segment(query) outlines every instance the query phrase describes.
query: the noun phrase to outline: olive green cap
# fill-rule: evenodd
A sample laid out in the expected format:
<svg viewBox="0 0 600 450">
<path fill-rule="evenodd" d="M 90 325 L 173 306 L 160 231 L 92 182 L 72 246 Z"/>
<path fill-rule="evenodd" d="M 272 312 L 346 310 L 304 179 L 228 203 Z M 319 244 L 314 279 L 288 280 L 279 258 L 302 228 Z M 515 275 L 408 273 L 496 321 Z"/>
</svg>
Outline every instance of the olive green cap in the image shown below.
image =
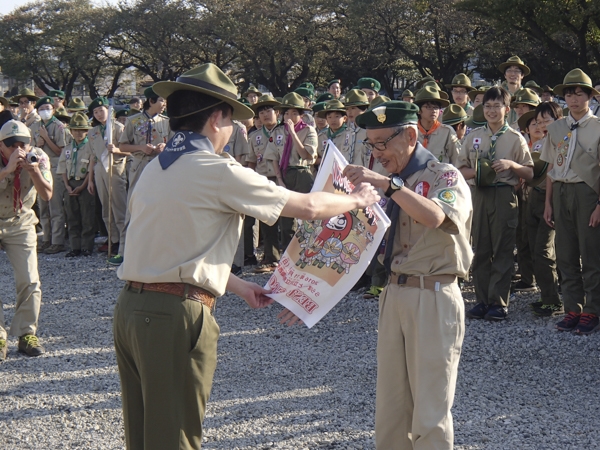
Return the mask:
<svg viewBox="0 0 600 450">
<path fill-rule="evenodd" d="M 420 106 L 422 104 L 429 102 L 434 102 L 440 104 L 442 108 L 447 107 L 450 103 L 448 100 L 444 99 L 440 96 L 440 91 L 431 86 L 425 86 L 416 93 L 414 101 L 415 104 Z"/>
<path fill-rule="evenodd" d="M 535 107 L 540 104 L 540 98 L 536 92 L 528 88 L 522 88 L 515 92 L 514 96 L 512 100 L 511 107 L 513 107 L 519 104 L 526 104 Z"/>
<path fill-rule="evenodd" d="M 314 83 L 308 82 L 304 82 L 299 85 L 299 88 L 305 88 L 310 90 L 314 92 L 315 88 L 313 84 Z"/>
<path fill-rule="evenodd" d="M 46 96 L 41 98 L 36 102 L 35 107 L 37 109 L 42 106 L 47 104 L 52 105 L 53 108 L 54 106 L 54 102 L 53 98 L 49 96 Z"/>
<path fill-rule="evenodd" d="M 486 94 L 484 93 L 492 87 L 493 86 L 481 86 L 476 89 L 468 92 L 468 96 L 471 101 L 473 102 L 477 96 L 477 95 L 482 94 Z"/>
<path fill-rule="evenodd" d="M 375 107 L 384 103 L 392 101 L 389 97 L 380 95 L 376 97 L 370 102 L 369 107 L 371 109 Z"/>
<path fill-rule="evenodd" d="M 94 109 L 98 107 L 103 106 L 107 108 L 109 107 L 109 102 L 107 98 L 105 97 L 97 97 L 92 101 L 88 107 L 89 114 L 93 114 Z"/>
<path fill-rule="evenodd" d="M 78 98 L 72 98 L 68 104 L 66 109 L 73 111 L 80 111 L 87 110 L 87 108 L 84 103 L 82 99 Z"/>
<path fill-rule="evenodd" d="M 156 99 L 161 96 L 159 95 L 153 90 L 153 86 L 150 86 L 145 89 L 143 94 L 146 99 Z"/>
<path fill-rule="evenodd" d="M 246 97 L 250 94 L 255 94 L 259 96 L 263 95 L 262 94 L 255 86 L 249 86 L 247 90 L 244 93 L 243 91 L 242 97 Z"/>
<path fill-rule="evenodd" d="M 332 79 L 334 80 L 330 80 L 327 85 L 328 87 L 328 88 L 333 84 L 337 83 L 341 85 L 341 79 Z"/>
<path fill-rule="evenodd" d="M 492 161 L 487 158 L 481 158 L 476 161 L 476 185 L 482 187 L 489 186 L 493 184 L 496 178 L 496 171 L 492 167 Z"/>
<path fill-rule="evenodd" d="M 519 128 L 522 132 L 525 132 L 527 124 L 530 120 L 536 117 L 536 112 L 534 109 L 523 114 L 517 121 Z"/>
<path fill-rule="evenodd" d="M 321 94 L 316 100 L 317 104 L 318 103 L 326 102 L 326 101 L 334 99 L 334 98 L 333 94 L 332 94 L 328 92 Z"/>
<path fill-rule="evenodd" d="M 523 76 L 529 75 L 531 71 L 518 56 L 510 56 L 505 63 L 501 63 L 497 68 L 504 74 L 507 69 L 512 66 L 516 66 L 520 68 L 523 72 Z"/>
<path fill-rule="evenodd" d="M 344 105 L 341 101 L 334 99 L 335 100 L 330 100 L 325 103 L 323 110 L 318 112 L 317 115 L 318 117 L 325 118 L 329 112 L 338 112 L 346 116 L 346 110 Z"/>
<path fill-rule="evenodd" d="M 305 108 L 303 98 L 298 94 L 294 92 L 285 95 L 282 100 L 280 104 L 275 106 L 275 109 L 281 110 L 292 109 L 297 109 L 301 111 L 309 111 L 311 108 Z"/>
<path fill-rule="evenodd" d="M 299 87 L 294 90 L 295 94 L 296 93 L 303 97 L 304 97 L 312 101 L 314 100 L 314 91 L 304 87 Z"/>
<path fill-rule="evenodd" d="M 548 85 L 544 85 L 542 88 L 542 93 L 548 92 L 552 94 L 554 94 L 554 92 L 552 88 Z"/>
<path fill-rule="evenodd" d="M 117 119 L 121 117 L 127 117 L 129 111 L 125 109 L 123 109 L 116 112 L 115 116 Z"/>
<path fill-rule="evenodd" d="M 468 128 L 475 129 L 483 126 L 487 124 L 487 120 L 485 118 L 483 110 L 483 104 L 481 104 L 474 108 L 471 118 L 470 116 L 465 122 Z"/>
<path fill-rule="evenodd" d="M 345 100 L 344 104 L 346 108 L 354 106 L 369 106 L 369 101 L 367 96 L 365 92 L 359 89 L 352 89 L 347 92 L 345 96 Z"/>
<path fill-rule="evenodd" d="M 265 95 L 260 96 L 256 104 L 250 106 L 251 109 L 256 113 L 259 108 L 265 106 L 272 106 L 274 107 L 280 104 L 274 97 L 268 94 L 263 94 Z"/>
<path fill-rule="evenodd" d="M 419 110 L 418 106 L 412 103 L 399 101 L 389 101 L 379 104 L 378 106 L 372 107 L 356 118 L 356 125 L 362 128 L 371 129 L 388 128 L 401 125 L 410 124 L 416 124 L 418 121 L 418 116 L 417 114 Z"/>
<path fill-rule="evenodd" d="M 237 88 L 225 73 L 223 73 L 219 67 L 211 63 L 207 63 L 189 70 L 178 77 L 176 81 L 161 81 L 154 84 L 152 88 L 156 94 L 166 99 L 173 93 L 177 91 L 189 91 L 198 92 L 215 98 L 230 105 L 233 109 L 232 119 L 237 120 L 246 120 L 254 117 L 254 112 L 248 107 L 237 101 Z"/>
<path fill-rule="evenodd" d="M 314 104 L 312 108 L 313 113 L 315 113 L 315 114 L 323 110 L 325 107 L 326 102 L 320 102 L 315 104 Z"/>
<path fill-rule="evenodd" d="M 48 96 L 52 97 L 56 97 L 60 99 L 65 99 L 65 95 L 64 91 L 60 90 L 51 90 L 48 92 Z"/>
<path fill-rule="evenodd" d="M 25 97 L 29 99 L 31 101 L 37 102 L 39 99 L 39 97 L 35 96 L 34 91 L 30 89 L 26 88 L 20 90 L 18 94 L 13 97 L 13 101 L 18 102 L 20 98 Z"/>
<path fill-rule="evenodd" d="M 249 107 L 251 106 L 249 100 L 247 98 L 243 97 L 242 97 L 238 99 L 239 102 Z"/>
<path fill-rule="evenodd" d="M 71 117 L 63 106 L 61 106 L 55 110 L 54 116 L 58 119 L 62 121 L 70 121 Z"/>
<path fill-rule="evenodd" d="M 357 87 L 360 89 L 367 88 L 365 89 L 370 89 L 376 92 L 378 92 L 381 90 L 381 86 L 380 82 L 373 78 L 368 78 L 364 77 L 366 78 L 361 78 L 358 80 Z"/>
<path fill-rule="evenodd" d="M 402 92 L 401 97 L 404 98 L 408 97 L 409 98 L 413 98 L 414 100 L 414 93 L 410 90 L 407 89 Z"/>
<path fill-rule="evenodd" d="M 474 89 L 476 88 L 472 87 L 470 78 L 465 74 L 464 73 L 460 73 L 454 77 L 451 83 L 446 85 L 446 88 L 450 89 L 456 87 L 464 88 L 468 91 L 476 90 Z"/>
<path fill-rule="evenodd" d="M 540 95 L 544 92 L 542 87 L 537 84 L 534 80 L 530 80 L 525 83 L 524 87 L 532 90 L 538 94 L 539 95 Z"/>
<path fill-rule="evenodd" d="M 69 124 L 69 128 L 72 130 L 88 130 L 92 128 L 89 123 L 88 117 L 82 112 L 76 112 L 71 118 Z"/>
<path fill-rule="evenodd" d="M 466 121 L 469 117 L 468 115 L 460 105 L 454 104 L 450 104 L 444 111 L 442 117 L 442 122 L 443 124 L 452 126 L 460 123 Z"/>
<path fill-rule="evenodd" d="M 584 87 L 592 90 L 592 95 L 600 95 L 600 93 L 595 89 L 591 79 L 588 75 L 584 73 L 581 69 L 577 68 L 578 69 L 571 70 L 565 77 L 562 84 L 560 84 L 554 87 L 554 93 L 560 96 L 563 96 L 563 89 L 571 87 Z"/>
</svg>

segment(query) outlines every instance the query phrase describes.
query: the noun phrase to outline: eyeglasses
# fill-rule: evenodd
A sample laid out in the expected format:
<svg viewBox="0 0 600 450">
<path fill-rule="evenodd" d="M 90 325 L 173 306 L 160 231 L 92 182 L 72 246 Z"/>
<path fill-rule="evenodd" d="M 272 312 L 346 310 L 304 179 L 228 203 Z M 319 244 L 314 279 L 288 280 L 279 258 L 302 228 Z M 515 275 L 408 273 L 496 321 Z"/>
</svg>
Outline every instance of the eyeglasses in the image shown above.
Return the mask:
<svg viewBox="0 0 600 450">
<path fill-rule="evenodd" d="M 421 109 L 425 109 L 430 110 L 437 111 L 441 109 L 441 107 L 437 105 L 428 105 L 430 104 L 421 106 Z"/>
<path fill-rule="evenodd" d="M 537 121 L 532 121 L 530 124 L 530 126 L 537 126 L 546 125 L 546 126 L 554 122 L 554 120 L 552 119 L 545 119 L 547 120 Z"/>
<path fill-rule="evenodd" d="M 25 101 L 19 101 L 19 105 L 28 105 L 32 102 L 28 100 Z"/>
<path fill-rule="evenodd" d="M 522 71 L 519 69 L 508 69 L 504 72 L 506 73 L 513 74 L 522 74 Z"/>
<path fill-rule="evenodd" d="M 466 89 L 459 89 L 455 88 L 450 91 L 454 94 L 467 94 L 467 93 Z"/>
<path fill-rule="evenodd" d="M 387 143 L 388 143 L 397 136 L 403 132 L 405 128 L 400 128 L 384 141 L 375 143 L 371 143 L 367 140 L 363 141 L 363 143 L 371 152 L 375 149 L 379 151 L 384 151 L 386 148 Z"/>
<path fill-rule="evenodd" d="M 503 105 L 492 105 L 484 104 L 483 108 L 486 110 L 490 111 L 493 110 L 500 110 L 506 107 Z"/>
</svg>

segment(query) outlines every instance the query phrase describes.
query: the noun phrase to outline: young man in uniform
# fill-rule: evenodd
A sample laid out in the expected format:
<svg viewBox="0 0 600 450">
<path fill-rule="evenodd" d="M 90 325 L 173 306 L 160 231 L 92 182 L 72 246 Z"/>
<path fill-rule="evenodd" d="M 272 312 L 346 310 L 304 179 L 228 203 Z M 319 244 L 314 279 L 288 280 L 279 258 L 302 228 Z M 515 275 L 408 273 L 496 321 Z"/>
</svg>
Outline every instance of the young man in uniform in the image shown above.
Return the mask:
<svg viewBox="0 0 600 450">
<path fill-rule="evenodd" d="M 369 102 L 371 102 L 374 98 L 378 96 L 381 89 L 381 85 L 379 81 L 373 78 L 360 78 L 357 84 L 357 88 L 365 92 L 367 96 Z"/>
<path fill-rule="evenodd" d="M 544 85 L 542 89 L 541 100 L 543 102 L 553 102 L 554 100 L 554 94 L 553 90 L 550 86 L 546 85 Z"/>
<path fill-rule="evenodd" d="M 359 166 L 348 166 L 344 173 L 352 183 L 368 182 L 385 192 L 389 200 L 387 210 L 392 222 L 386 237 L 383 261 L 389 275 L 389 283 L 380 297 L 377 354 L 377 383 L 375 429 L 376 448 L 382 450 L 401 450 L 415 448 L 452 450 L 454 437 L 451 410 L 454 399 L 458 367 L 464 333 L 464 304 L 456 277 L 466 277 L 473 256 L 469 242 L 472 208 L 469 188 L 455 167 L 439 161 L 417 141 L 418 106 L 405 102 L 389 101 L 372 108 L 357 118 L 358 125 L 367 129 L 368 143 L 374 155 L 392 176 L 386 177 Z"/>
<path fill-rule="evenodd" d="M 257 103 L 259 98 L 262 94 L 257 88 L 253 86 L 249 86 L 249 87 L 242 95 L 242 97 L 247 99 L 251 106 Z"/>
<path fill-rule="evenodd" d="M 483 103 L 483 98 L 485 94 L 485 92 L 491 87 L 489 86 L 481 86 L 475 90 L 468 92 L 468 96 L 472 104 L 473 108 L 474 109 Z"/>
<path fill-rule="evenodd" d="M 472 269 L 477 305 L 466 313 L 469 318 L 501 321 L 507 318 L 514 256 L 518 210 L 515 188 L 520 182 L 520 178 L 530 181 L 533 177 L 533 162 L 527 145 L 521 134 L 510 128 L 506 122 L 506 117 L 510 109 L 510 94 L 501 87 L 493 87 L 487 91 L 484 97 L 483 110 L 488 125 L 472 131 L 465 139 L 457 166 L 466 179 L 475 179 L 473 229 L 473 244 L 475 251 Z"/>
<path fill-rule="evenodd" d="M 403 91 L 401 95 L 402 101 L 411 103 L 414 102 L 414 97 L 415 99 L 413 92 L 407 89 Z"/>
<path fill-rule="evenodd" d="M 470 78 L 465 73 L 460 73 L 454 77 L 451 84 L 446 85 L 446 88 L 450 90 L 454 103 L 460 106 L 469 116 L 472 115 L 473 107 L 469 101 L 468 93 L 477 89 L 472 87 Z"/>
<path fill-rule="evenodd" d="M 24 87 L 17 95 L 13 97 L 13 101 L 17 102 L 19 106 L 19 112 L 18 116 L 19 120 L 23 123 L 28 127 L 31 127 L 32 124 L 41 120 L 35 109 L 35 105 L 39 98 L 40 97 L 35 96 L 33 91 Z"/>
<path fill-rule="evenodd" d="M 364 113 L 369 107 L 370 102 L 365 92 L 361 90 L 354 89 L 347 92 L 344 104 L 346 110 L 347 120 L 347 131 L 350 135 L 349 139 L 348 156 L 348 161 L 352 164 L 357 164 L 366 167 L 368 166 L 371 152 L 364 144 L 367 138 L 365 129 L 359 127 L 356 123 L 357 117 Z"/>
<path fill-rule="evenodd" d="M 508 91 L 511 96 L 514 96 L 518 90 L 522 89 L 522 82 L 524 77 L 528 76 L 531 72 L 528 66 L 527 67 L 518 56 L 512 56 L 505 62 L 499 65 L 498 68 L 505 78 L 505 82 L 501 86 Z M 507 120 L 508 124 L 512 124 L 518 119 L 516 111 L 511 110 Z"/>
<path fill-rule="evenodd" d="M 465 122 L 469 119 L 469 114 L 468 116 L 464 109 L 457 104 L 452 104 L 445 108 L 442 117 L 442 124 L 444 125 L 451 126 L 454 130 L 458 139 L 461 143 L 465 135 L 467 127 Z"/>
<path fill-rule="evenodd" d="M 42 148 L 49 157 L 54 188 L 52 197 L 48 203 L 40 196 L 38 200 L 40 211 L 40 220 L 43 232 L 43 240 L 40 250 L 47 254 L 56 254 L 66 250 L 65 245 L 66 233 L 65 229 L 66 219 L 66 213 L 63 202 L 65 189 L 61 177 L 56 172 L 60 155 L 67 142 L 67 134 L 66 127 L 54 115 L 54 100 L 50 97 L 43 97 L 37 101 L 36 106 L 41 120 L 33 123 L 30 127 L 32 137 L 36 146 Z"/>
<path fill-rule="evenodd" d="M 325 154 L 328 140 L 331 140 L 341 153 L 348 160 L 349 156 L 350 134 L 346 132 L 347 128 L 347 121 L 346 110 L 343 103 L 338 100 L 330 100 L 325 103 L 323 110 L 318 113 L 319 116 L 326 119 L 328 125 L 327 132 L 322 136 L 322 140 L 319 144 L 319 149 L 318 154 L 321 159 Z"/>
<path fill-rule="evenodd" d="M 45 352 L 36 335 L 41 302 L 41 293 L 36 250 L 37 238 L 35 228 L 38 220 L 32 208 L 38 195 L 48 201 L 52 195 L 52 179 L 48 157 L 41 149 L 32 147 L 30 133 L 25 124 L 12 120 L 5 123 L 0 130 L 0 244 L 4 250 L 13 268 L 16 287 L 16 306 L 10 329 L 10 335 L 19 337 L 18 350 L 29 356 L 39 356 Z M 7 335 L 2 305 L 0 300 L 0 361 L 7 358 Z M 37 162 L 28 162 L 29 152 L 34 152 Z"/>
<path fill-rule="evenodd" d="M 47 93 L 49 97 L 53 98 L 54 104 L 54 109 L 57 110 L 61 107 L 64 107 L 65 98 L 65 94 L 64 91 L 60 90 L 51 90 Z"/>
<path fill-rule="evenodd" d="M 553 88 L 556 94 L 564 97 L 569 109 L 569 115 L 548 125 L 548 134 L 541 151 L 541 159 L 549 163 L 547 179 L 544 218 L 548 224 L 556 229 L 556 246 L 557 264 L 562 276 L 561 284 L 564 307 L 567 315 L 555 325 L 560 331 L 573 331 L 578 334 L 588 334 L 594 332 L 599 325 L 600 303 L 600 123 L 589 109 L 589 103 L 593 95 L 600 95 L 600 91 L 593 88 L 591 79 L 580 69 L 574 69 L 565 76 L 563 83 Z"/>
<path fill-rule="evenodd" d="M 227 290 L 241 297 L 253 308 L 261 308 L 273 302 L 262 287 L 238 278 L 229 272 L 245 214 L 273 225 L 280 215 L 308 220 L 325 219 L 352 209 L 365 207 L 379 200 L 372 186 L 360 185 L 348 196 L 320 192 L 304 194 L 292 192 L 243 167 L 222 151 L 232 131 L 232 119 L 252 118 L 253 111 L 237 101 L 236 87 L 217 66 L 206 64 L 186 72 L 174 82 L 159 82 L 154 86 L 158 94 L 168 99 L 168 111 L 174 135 L 161 155 L 146 167 L 131 197 L 131 232 L 118 275 L 126 284 L 115 307 L 114 328 L 115 347 L 121 383 L 127 449 L 201 449 L 204 416 L 216 365 L 219 327 L 213 315 L 215 300 Z M 156 239 L 158 229 L 165 232 L 161 239 Z"/>
<path fill-rule="evenodd" d="M 341 80 L 339 79 L 334 79 L 328 82 L 328 91 L 333 97 L 333 99 L 335 99 L 339 100 L 341 96 Z"/>
<path fill-rule="evenodd" d="M 532 111 L 539 105 L 540 99 L 538 95 L 534 90 L 527 88 L 522 88 L 515 93 L 511 107 L 516 112 L 516 120 L 509 124 L 514 130 L 521 132 L 527 140 L 528 138 L 525 134 L 525 130 L 520 130 L 518 120 L 521 116 L 527 112 Z"/>
</svg>

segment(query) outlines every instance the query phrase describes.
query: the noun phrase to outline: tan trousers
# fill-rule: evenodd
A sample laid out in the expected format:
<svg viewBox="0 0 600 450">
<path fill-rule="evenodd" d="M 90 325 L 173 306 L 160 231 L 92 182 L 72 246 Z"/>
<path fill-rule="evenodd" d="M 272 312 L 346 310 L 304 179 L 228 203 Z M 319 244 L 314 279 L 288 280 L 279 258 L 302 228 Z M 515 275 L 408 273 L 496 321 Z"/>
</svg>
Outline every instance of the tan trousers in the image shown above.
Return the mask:
<svg viewBox="0 0 600 450">
<path fill-rule="evenodd" d="M 62 179 L 62 175 L 57 175 L 55 166 L 51 167 L 51 173 L 53 181 L 53 194 L 50 201 L 44 201 L 38 196 L 38 203 L 40 211 L 40 222 L 44 236 L 43 237 L 43 242 L 50 242 L 56 245 L 64 245 L 66 236 L 65 226 L 66 224 L 66 214 L 63 201 L 65 189 L 64 184 Z"/>
<path fill-rule="evenodd" d="M 110 225 L 110 233 L 112 243 L 119 243 L 119 247 L 118 254 L 123 255 L 126 230 L 125 222 L 127 207 L 127 179 L 125 171 L 125 157 L 117 162 L 113 163 L 111 205 L 109 203 L 109 175 L 100 161 L 95 165 L 94 172 L 95 183 L 102 206 L 102 215 L 105 225 L 108 231 Z M 111 207 L 111 222 L 109 225 L 109 206 Z"/>
<path fill-rule="evenodd" d="M 36 334 L 41 302 L 41 293 L 36 251 L 37 239 L 35 228 L 36 219 L 32 220 L 28 225 L 14 223 L 12 219 L 0 220 L 0 242 L 13 268 L 16 286 L 16 307 L 10 329 L 10 335 L 19 337 L 28 334 Z M 1 298 L 0 299 L 0 338 L 6 340 L 7 336 Z"/>
<path fill-rule="evenodd" d="M 416 288 L 401 287 L 396 284 L 388 284 L 380 297 L 379 328 L 377 353 L 378 367 L 376 398 L 376 448 L 380 450 L 452 450 L 454 437 L 451 409 L 454 398 L 458 367 L 464 334 L 464 304 L 458 284 L 443 284 L 439 292 Z"/>
</svg>

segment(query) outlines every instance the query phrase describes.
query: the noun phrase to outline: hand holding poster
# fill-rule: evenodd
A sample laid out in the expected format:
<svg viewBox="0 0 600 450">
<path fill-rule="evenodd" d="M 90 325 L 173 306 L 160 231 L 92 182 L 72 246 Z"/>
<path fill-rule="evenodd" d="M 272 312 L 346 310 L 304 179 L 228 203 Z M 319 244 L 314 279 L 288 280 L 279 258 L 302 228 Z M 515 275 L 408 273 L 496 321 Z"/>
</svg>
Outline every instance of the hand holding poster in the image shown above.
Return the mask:
<svg viewBox="0 0 600 450">
<path fill-rule="evenodd" d="M 364 273 L 372 259 L 376 254 L 390 221 L 381 208 L 376 204 L 368 208 L 353 210 L 326 220 L 303 221 L 299 219 L 297 232 L 281 258 L 279 265 L 265 287 L 272 291 L 271 297 L 294 313 L 310 328 L 314 325 L 342 299 Z M 343 195 L 350 194 L 355 187 L 343 175 L 343 170 L 348 164 L 334 144 L 329 140 L 328 149 L 322 162 L 313 186 L 312 191 L 323 191 Z"/>
</svg>

